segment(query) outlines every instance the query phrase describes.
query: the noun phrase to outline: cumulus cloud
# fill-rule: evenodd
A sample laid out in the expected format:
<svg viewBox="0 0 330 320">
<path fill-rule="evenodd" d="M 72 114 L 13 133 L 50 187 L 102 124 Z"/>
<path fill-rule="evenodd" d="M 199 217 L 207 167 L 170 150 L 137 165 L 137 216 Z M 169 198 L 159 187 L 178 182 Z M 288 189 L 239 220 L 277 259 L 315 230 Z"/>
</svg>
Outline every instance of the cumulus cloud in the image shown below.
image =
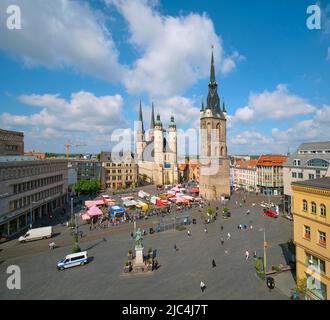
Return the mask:
<svg viewBox="0 0 330 320">
<path fill-rule="evenodd" d="M 268 119 L 275 119 L 279 120 L 292 118 L 298 115 L 306 115 L 317 111 L 316 107 L 308 103 L 305 99 L 293 94 L 290 94 L 286 86 L 282 84 L 279 84 L 274 91 L 270 92 L 266 90 L 264 92 L 256 94 L 250 94 L 248 105 L 244 107 L 237 109 L 233 119 L 236 121 L 247 122 Z"/>
<path fill-rule="evenodd" d="M 92 75 L 105 80 L 118 81 L 125 72 L 125 68 L 118 63 L 118 52 L 110 32 L 105 28 L 102 15 L 89 7 L 87 2 L 63 0 L 33 0 L 33 5 L 30 1 L 16 0 L 15 4 L 21 8 L 22 24 L 22 30 L 13 31 L 4 27 L 0 27 L 0 49 L 8 52 L 22 61 L 27 67 L 42 66 L 49 68 L 58 68 L 71 67 L 80 72 Z M 1 21 L 5 21 L 6 8 L 11 4 L 12 0 L 1 0 L 0 5 Z"/>
<path fill-rule="evenodd" d="M 38 111 L 29 115 L 14 115 L 6 112 L 0 115 L 0 123 L 5 125 L 8 128 L 15 128 L 19 127 L 27 128 L 32 139 L 38 136 L 40 140 L 56 140 L 62 138 L 62 145 L 66 139 L 73 138 L 80 141 L 87 140 L 92 148 L 96 140 L 101 138 L 104 142 L 110 140 L 109 138 L 114 129 L 125 128 L 129 127 L 129 123 L 123 118 L 123 98 L 119 95 L 98 97 L 89 92 L 81 91 L 82 92 L 73 93 L 69 101 L 62 98 L 57 94 L 34 95 L 23 95 L 18 98 L 22 103 L 40 108 Z"/>
<path fill-rule="evenodd" d="M 241 133 L 240 133 L 235 136 L 231 138 L 229 138 L 229 142 L 234 145 L 260 145 L 260 144 L 264 145 L 268 144 L 272 142 L 272 139 L 266 137 L 260 133 L 255 131 L 245 131 Z"/>
<path fill-rule="evenodd" d="M 317 141 L 330 140 L 330 106 L 324 105 L 321 109 L 317 110 L 313 118 L 311 119 L 298 122 L 291 127 L 286 130 L 281 130 L 277 128 L 272 128 L 272 135 L 275 140 L 279 142 L 294 143 L 300 143 L 306 141 Z"/>
<path fill-rule="evenodd" d="M 213 22 L 206 14 L 197 14 L 191 13 L 185 16 L 163 16 L 147 0 L 106 0 L 109 5 L 114 5 L 122 15 L 128 24 L 130 35 L 129 41 L 141 56 L 136 60 L 124 81 L 126 88 L 132 93 L 147 92 L 154 96 L 169 96 L 178 95 L 202 78 L 206 77 L 209 73 L 211 44 L 215 46 L 214 50 L 216 66 L 221 73 L 226 74 L 233 70 L 236 66 L 237 61 L 241 60 L 242 56 L 236 51 L 229 56 L 225 54 L 222 39 L 215 33 Z"/>
</svg>

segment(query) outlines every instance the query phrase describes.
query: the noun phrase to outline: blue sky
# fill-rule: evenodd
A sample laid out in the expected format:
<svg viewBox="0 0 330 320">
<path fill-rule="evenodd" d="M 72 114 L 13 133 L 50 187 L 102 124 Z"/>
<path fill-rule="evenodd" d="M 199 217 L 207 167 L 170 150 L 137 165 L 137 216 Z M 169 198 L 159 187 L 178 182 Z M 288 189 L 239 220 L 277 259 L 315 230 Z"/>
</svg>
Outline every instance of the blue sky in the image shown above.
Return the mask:
<svg viewBox="0 0 330 320">
<path fill-rule="evenodd" d="M 206 97 L 212 44 L 214 47 L 219 95 L 225 99 L 229 115 L 227 138 L 230 153 L 275 153 L 292 151 L 303 141 L 330 140 L 330 2 L 318 1 L 322 13 L 320 30 L 309 30 L 306 25 L 307 7 L 316 2 L 305 0 L 253 0 L 249 1 L 237 0 L 206 1 L 196 0 L 152 0 L 96 0 L 92 1 L 44 0 L 15 1 L 21 8 L 22 30 L 7 30 L 6 25 L 7 16 L 6 9 L 13 1 L 1 0 L 0 7 L 0 127 L 25 132 L 26 150 L 63 152 L 65 143 L 69 141 L 76 143 L 85 142 L 88 146 L 77 148 L 76 152 L 96 152 L 111 148 L 111 135 L 114 131 L 129 134 L 137 118 L 139 99 L 143 102 L 145 125 L 148 129 L 150 118 L 150 105 L 153 100 L 165 126 L 171 115 L 175 116 L 179 129 L 198 128 L 201 97 Z"/>
</svg>

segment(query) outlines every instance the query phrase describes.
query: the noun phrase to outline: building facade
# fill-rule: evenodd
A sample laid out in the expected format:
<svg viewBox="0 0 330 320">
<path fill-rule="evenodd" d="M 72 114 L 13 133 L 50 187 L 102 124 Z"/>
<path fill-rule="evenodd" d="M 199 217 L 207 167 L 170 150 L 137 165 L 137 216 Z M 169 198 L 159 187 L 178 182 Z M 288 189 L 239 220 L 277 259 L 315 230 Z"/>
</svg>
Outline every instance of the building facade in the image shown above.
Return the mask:
<svg viewBox="0 0 330 320">
<path fill-rule="evenodd" d="M 306 279 L 307 285 L 307 298 L 321 300 L 330 300 L 330 246 L 329 242 L 330 230 L 330 177 L 326 177 L 317 179 L 293 182 L 292 184 L 293 202 L 293 207 L 294 240 L 296 247 L 296 275 L 298 279 Z"/>
<path fill-rule="evenodd" d="M 84 160 L 80 159 L 78 160 L 74 159 L 70 159 L 69 161 L 68 159 L 68 170 L 73 171 L 71 170 L 76 170 L 77 174 L 77 181 L 85 180 L 92 181 L 97 181 L 101 183 L 102 169 L 102 165 L 101 161 L 93 160 Z M 74 177 L 74 175 L 71 171 L 70 176 Z"/>
<path fill-rule="evenodd" d="M 230 195 L 230 161 L 227 153 L 226 134 L 226 113 L 224 100 L 221 110 L 219 95 L 217 91 L 218 85 L 215 77 L 214 58 L 212 51 L 210 77 L 210 79 L 208 86 L 207 106 L 205 108 L 203 100 L 200 112 L 200 128 L 201 132 L 200 136 L 201 146 L 199 161 L 200 165 L 200 180 L 199 178 L 200 193 L 206 200 L 219 200 L 222 196 L 229 197 Z"/>
<path fill-rule="evenodd" d="M 0 156 L 19 156 L 24 155 L 24 133 L 20 132 L 11 131 L 0 129 Z"/>
<path fill-rule="evenodd" d="M 292 195 L 291 182 L 316 179 L 326 176 L 329 169 L 330 159 L 330 141 L 327 142 L 303 143 L 298 148 L 285 162 L 283 166 L 284 190 L 284 210 L 288 213 L 292 213 L 291 203 L 292 205 Z"/>
<path fill-rule="evenodd" d="M 256 167 L 258 160 L 254 159 L 245 160 L 241 159 L 236 160 L 231 166 L 232 184 L 235 188 L 239 188 L 243 189 L 247 191 L 256 191 L 258 190 L 257 186 L 258 182 L 257 175 L 257 167 Z"/>
<path fill-rule="evenodd" d="M 262 193 L 276 196 L 278 195 L 282 195 L 284 191 L 283 170 L 283 165 L 287 158 L 287 155 L 261 155 L 257 163 L 257 177 L 258 181 L 257 186 L 258 190 Z"/>
<path fill-rule="evenodd" d="M 195 180 L 199 181 L 199 164 L 198 160 L 192 160 L 194 159 L 189 160 L 187 159 L 183 161 L 185 162 L 179 163 L 179 172 L 180 182 L 186 182 L 190 181 Z"/>
<path fill-rule="evenodd" d="M 104 188 L 117 189 L 135 187 L 138 182 L 138 167 L 134 160 L 133 156 L 130 152 L 123 155 L 119 158 L 113 157 L 110 152 L 102 152 L 100 157 L 102 164 L 102 185 Z"/>
<path fill-rule="evenodd" d="M 138 169 L 139 181 L 143 181 L 159 185 L 170 184 L 176 184 L 179 180 L 179 173 L 177 159 L 177 134 L 175 121 L 173 115 L 171 118 L 167 130 L 164 129 L 159 113 L 157 116 L 156 122 L 154 118 L 154 106 L 152 105 L 151 123 L 149 133 L 149 137 L 147 138 L 144 128 L 142 109 L 142 106 L 140 102 L 139 119 L 136 140 L 136 161 L 138 165 Z"/>
<path fill-rule="evenodd" d="M 61 207 L 66 203 L 68 187 L 67 182 L 67 160 L 44 160 L 42 161 L 35 157 L 21 157 L 0 157 L 0 234 L 13 235 L 27 227 L 30 223 L 35 221 Z"/>
</svg>

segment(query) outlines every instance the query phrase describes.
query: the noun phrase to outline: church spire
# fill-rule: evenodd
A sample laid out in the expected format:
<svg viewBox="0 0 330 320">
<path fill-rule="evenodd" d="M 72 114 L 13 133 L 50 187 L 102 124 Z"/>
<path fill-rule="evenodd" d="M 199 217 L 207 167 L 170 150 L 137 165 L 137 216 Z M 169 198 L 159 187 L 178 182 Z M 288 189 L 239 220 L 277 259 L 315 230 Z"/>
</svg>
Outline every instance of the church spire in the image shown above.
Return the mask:
<svg viewBox="0 0 330 320">
<path fill-rule="evenodd" d="M 139 132 L 140 130 L 143 134 L 145 132 L 144 129 L 143 121 L 142 108 L 142 104 L 140 99 L 139 114 Z"/>
<path fill-rule="evenodd" d="M 227 113 L 225 106 L 225 101 L 223 96 L 223 102 L 222 109 L 222 113 Z"/>
<path fill-rule="evenodd" d="M 155 125 L 154 109 L 154 105 L 152 101 L 152 105 L 151 120 L 150 129 L 154 129 Z"/>
<path fill-rule="evenodd" d="M 204 98 L 202 95 L 202 104 L 201 111 L 204 111 Z"/>
<path fill-rule="evenodd" d="M 217 91 L 217 84 L 215 76 L 214 58 L 213 49 L 213 45 L 212 47 L 211 64 L 210 77 L 210 81 L 208 87 L 209 87 L 207 101 L 207 105 L 206 109 L 210 109 L 216 114 L 221 114 L 220 105 L 220 100 Z"/>
<path fill-rule="evenodd" d="M 211 63 L 210 78 L 210 83 L 212 84 L 216 82 L 215 75 L 214 61 L 213 48 L 214 48 L 212 45 L 212 50 Z"/>
</svg>

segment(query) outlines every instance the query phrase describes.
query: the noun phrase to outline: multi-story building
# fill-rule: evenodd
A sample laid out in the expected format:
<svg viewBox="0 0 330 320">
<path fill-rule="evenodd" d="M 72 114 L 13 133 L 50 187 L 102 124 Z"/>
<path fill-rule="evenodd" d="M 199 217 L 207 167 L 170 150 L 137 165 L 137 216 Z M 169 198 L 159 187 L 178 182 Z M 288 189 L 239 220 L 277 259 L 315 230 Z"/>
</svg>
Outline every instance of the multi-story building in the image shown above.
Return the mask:
<svg viewBox="0 0 330 320">
<path fill-rule="evenodd" d="M 287 155 L 261 155 L 257 163 L 257 178 L 258 180 L 257 187 L 261 193 L 266 194 L 275 195 L 282 195 L 284 187 L 283 176 L 283 165 L 287 158 Z"/>
<path fill-rule="evenodd" d="M 101 182 L 102 170 L 102 163 L 101 161 L 93 160 L 83 160 L 81 159 L 77 160 L 73 159 L 73 160 L 70 159 L 68 163 L 68 170 L 73 171 L 71 170 L 76 170 L 77 174 L 77 181 L 86 180 L 92 181 L 93 180 L 100 182 Z M 71 171 L 70 176 L 70 177 L 74 177 L 74 175 Z"/>
<path fill-rule="evenodd" d="M 324 177 L 329 169 L 330 159 L 330 141 L 324 142 L 304 143 L 300 145 L 296 152 L 289 156 L 289 157 L 285 162 L 283 166 L 284 190 L 284 209 L 287 213 L 291 213 L 292 193 L 291 184 L 292 182 L 319 178 Z"/>
<path fill-rule="evenodd" d="M 0 129 L 0 156 L 15 156 L 24 155 L 24 133 L 20 132 L 11 131 Z"/>
<path fill-rule="evenodd" d="M 67 199 L 67 160 L 40 160 L 36 157 L 12 156 L 7 157 L 0 157 L 0 234 L 12 235 L 20 231 L 33 222 L 52 212 L 66 203 Z"/>
<path fill-rule="evenodd" d="M 111 152 L 101 152 L 100 158 L 102 162 L 102 186 L 106 188 L 116 189 L 123 188 L 128 188 L 137 185 L 138 181 L 138 167 L 134 160 L 133 156 L 130 152 L 123 154 L 119 157 L 114 156 Z"/>
<path fill-rule="evenodd" d="M 330 300 L 330 246 L 329 242 L 330 230 L 330 177 L 326 177 L 310 180 L 292 182 L 293 206 L 294 241 L 296 246 L 296 273 L 297 279 L 307 279 L 307 298 L 313 299 Z"/>
<path fill-rule="evenodd" d="M 258 160 L 254 159 L 245 160 L 241 159 L 239 159 L 233 163 L 231 170 L 233 186 L 236 188 L 241 188 L 248 191 L 256 191 L 257 189 L 257 169 L 256 167 Z"/>
<path fill-rule="evenodd" d="M 185 159 L 184 162 L 180 163 L 179 164 L 179 172 L 180 180 L 181 182 L 185 182 L 193 180 L 195 180 L 199 181 L 199 164 L 198 160 L 189 159 Z"/>
</svg>

